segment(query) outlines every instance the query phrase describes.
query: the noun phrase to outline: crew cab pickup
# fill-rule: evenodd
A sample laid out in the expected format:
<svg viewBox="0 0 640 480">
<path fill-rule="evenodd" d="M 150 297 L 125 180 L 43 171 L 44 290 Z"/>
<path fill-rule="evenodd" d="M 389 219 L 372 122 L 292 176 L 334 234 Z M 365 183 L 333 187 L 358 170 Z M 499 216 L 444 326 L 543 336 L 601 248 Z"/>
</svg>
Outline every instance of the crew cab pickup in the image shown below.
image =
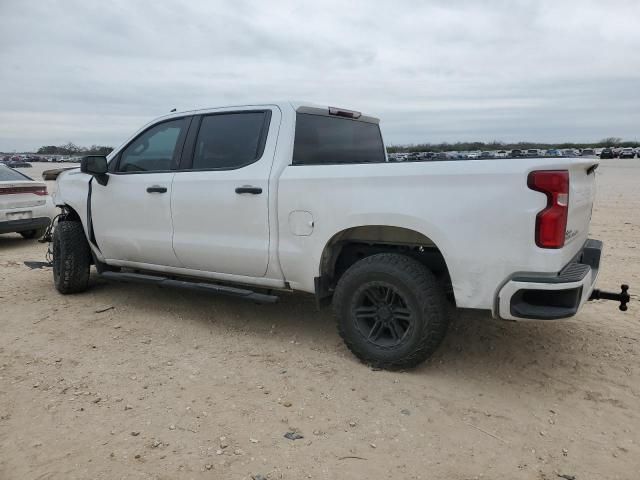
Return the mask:
<svg viewBox="0 0 640 480">
<path fill-rule="evenodd" d="M 449 303 L 459 308 L 483 309 L 502 320 L 571 318 L 594 293 L 603 243 L 588 238 L 598 160 L 591 158 L 532 158 L 389 162 L 376 118 L 346 109 L 286 102 L 176 112 L 150 122 L 107 157 L 85 156 L 80 168 L 59 174 L 54 202 L 62 211 L 52 236 L 54 286 L 62 293 L 80 292 L 88 288 L 90 264 L 105 278 L 205 290 L 244 297 L 260 302 L 274 301 L 278 290 L 314 293 L 320 305 L 332 303 L 341 336 L 354 354 L 366 363 L 385 368 L 408 368 L 428 358 L 444 337 L 449 320 Z M 608 294 L 623 302 L 626 293 Z"/>
</svg>

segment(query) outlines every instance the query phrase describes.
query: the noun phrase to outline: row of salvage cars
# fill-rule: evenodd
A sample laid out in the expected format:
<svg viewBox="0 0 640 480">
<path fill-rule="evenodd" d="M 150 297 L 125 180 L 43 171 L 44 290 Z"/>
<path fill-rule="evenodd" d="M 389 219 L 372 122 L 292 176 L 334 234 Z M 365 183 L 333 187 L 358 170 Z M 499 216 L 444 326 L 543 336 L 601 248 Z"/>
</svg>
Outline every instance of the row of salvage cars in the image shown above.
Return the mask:
<svg viewBox="0 0 640 480">
<path fill-rule="evenodd" d="M 51 221 L 56 214 L 56 210 L 51 197 L 48 193 L 46 184 L 41 181 L 37 181 L 3 164 L 0 164 L 0 234 L 11 233 L 18 233 L 26 239 L 41 238 Z"/>
</svg>

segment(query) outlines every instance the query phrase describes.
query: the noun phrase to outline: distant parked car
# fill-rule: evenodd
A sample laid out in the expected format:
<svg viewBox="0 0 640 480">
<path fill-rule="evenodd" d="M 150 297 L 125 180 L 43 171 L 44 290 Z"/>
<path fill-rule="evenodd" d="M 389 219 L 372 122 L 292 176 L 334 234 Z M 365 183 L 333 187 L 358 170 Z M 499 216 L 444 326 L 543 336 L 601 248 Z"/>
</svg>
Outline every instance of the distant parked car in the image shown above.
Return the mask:
<svg viewBox="0 0 640 480">
<path fill-rule="evenodd" d="M 493 152 L 489 151 L 482 151 L 480 155 L 480 158 L 495 158 L 495 154 Z"/>
<path fill-rule="evenodd" d="M 586 148 L 581 151 L 581 156 L 595 156 L 596 154 L 594 149 L 592 149 Z"/>
<path fill-rule="evenodd" d="M 601 153 L 600 156 L 601 159 L 611 159 L 615 158 L 615 154 L 612 148 L 604 148 Z"/>
<path fill-rule="evenodd" d="M 43 235 L 46 228 L 56 213 L 56 209 L 47 191 L 46 184 L 42 182 L 36 181 L 25 175 L 4 165 L 0 165 L 0 234 L 18 232 L 26 239 L 38 238 Z"/>
<path fill-rule="evenodd" d="M 466 157 L 469 159 L 476 159 L 480 158 L 481 154 L 481 152 L 479 151 L 471 151 L 467 153 Z"/>
<path fill-rule="evenodd" d="M 504 150 L 500 150 L 496 152 L 495 157 L 498 158 L 505 158 L 508 156 L 508 152 Z"/>
<path fill-rule="evenodd" d="M 561 150 L 557 149 L 550 149 L 545 152 L 545 156 L 550 157 L 561 157 L 562 155 L 562 154 Z"/>
<path fill-rule="evenodd" d="M 524 154 L 523 150 L 517 149 L 513 149 L 509 154 L 510 157 L 520 157 L 524 156 Z"/>
<path fill-rule="evenodd" d="M 627 147 L 622 149 L 620 153 L 619 158 L 634 158 L 636 154 L 634 149 L 630 147 Z"/>
<path fill-rule="evenodd" d="M 540 156 L 540 153 L 538 149 L 527 149 L 525 155 L 528 157 L 536 157 Z"/>
<path fill-rule="evenodd" d="M 25 161 L 21 160 L 12 160 L 8 162 L 7 161 L 6 165 L 12 168 L 31 168 L 32 166 L 31 164 Z"/>
<path fill-rule="evenodd" d="M 564 149 L 566 150 L 562 150 L 562 156 L 567 157 L 574 157 L 579 156 L 575 153 L 577 152 L 573 149 Z"/>
</svg>

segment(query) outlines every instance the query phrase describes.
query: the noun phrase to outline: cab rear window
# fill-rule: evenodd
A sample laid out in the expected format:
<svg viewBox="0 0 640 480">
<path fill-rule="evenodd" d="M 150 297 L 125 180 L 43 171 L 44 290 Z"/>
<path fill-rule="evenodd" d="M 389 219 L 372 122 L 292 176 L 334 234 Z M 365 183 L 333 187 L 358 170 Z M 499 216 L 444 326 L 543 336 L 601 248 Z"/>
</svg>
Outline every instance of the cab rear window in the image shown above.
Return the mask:
<svg viewBox="0 0 640 480">
<path fill-rule="evenodd" d="M 294 165 L 354 164 L 363 163 L 378 163 L 387 161 L 378 124 L 350 119 L 302 113 L 297 113 L 293 160 Z"/>
</svg>

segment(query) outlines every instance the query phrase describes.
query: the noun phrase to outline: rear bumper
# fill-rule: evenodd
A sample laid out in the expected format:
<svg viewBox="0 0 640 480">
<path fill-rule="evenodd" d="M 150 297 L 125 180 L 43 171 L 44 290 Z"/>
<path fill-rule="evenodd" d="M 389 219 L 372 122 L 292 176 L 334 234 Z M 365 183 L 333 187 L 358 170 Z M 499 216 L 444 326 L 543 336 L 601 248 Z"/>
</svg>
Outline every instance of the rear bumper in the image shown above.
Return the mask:
<svg viewBox="0 0 640 480">
<path fill-rule="evenodd" d="M 6 233 L 21 232 L 32 230 L 36 230 L 42 228 L 46 228 L 49 224 L 51 220 L 47 217 L 40 217 L 38 218 L 34 218 L 19 220 L 6 221 L 0 222 L 0 234 Z"/>
<path fill-rule="evenodd" d="M 512 276 L 501 289 L 498 295 L 497 302 L 498 317 L 505 319 L 513 320 L 530 319 L 538 319 L 547 320 L 567 318 L 575 315 L 584 303 L 588 301 L 594 288 L 598 273 L 603 243 L 598 240 L 589 239 L 576 257 L 559 272 L 552 274 L 530 273 L 518 273 Z"/>
</svg>

